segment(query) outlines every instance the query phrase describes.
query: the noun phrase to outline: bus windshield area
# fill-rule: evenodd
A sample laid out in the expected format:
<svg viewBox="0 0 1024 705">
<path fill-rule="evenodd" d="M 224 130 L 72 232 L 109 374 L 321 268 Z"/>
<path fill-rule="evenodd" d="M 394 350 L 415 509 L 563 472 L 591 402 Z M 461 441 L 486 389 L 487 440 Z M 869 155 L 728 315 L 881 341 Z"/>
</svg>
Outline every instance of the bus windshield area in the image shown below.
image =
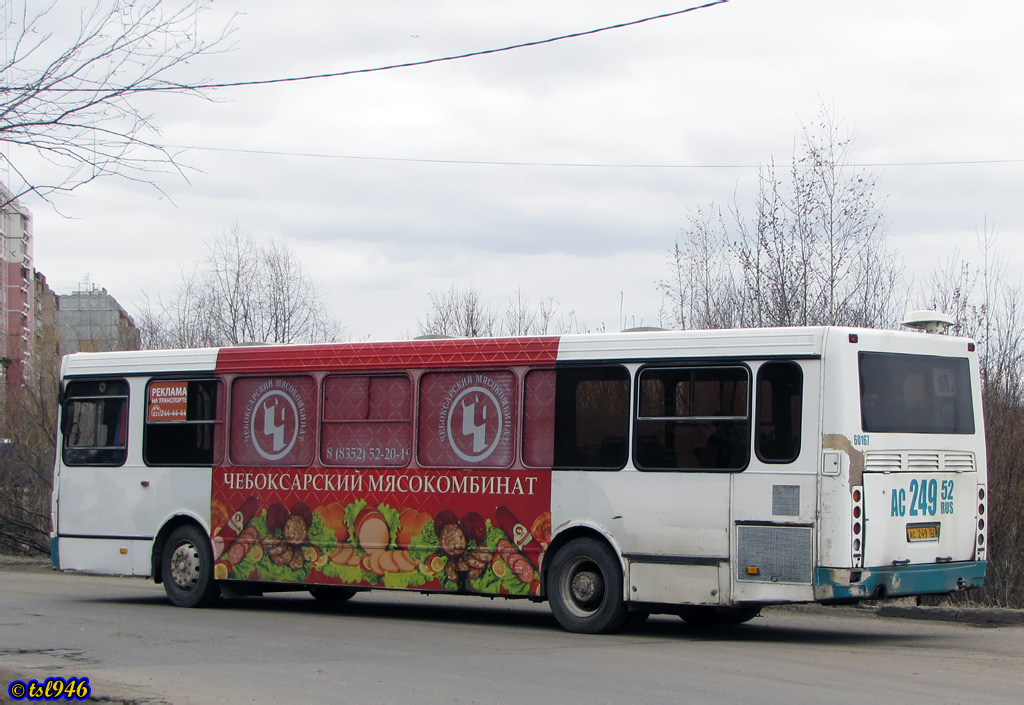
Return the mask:
<svg viewBox="0 0 1024 705">
<path fill-rule="evenodd" d="M 968 359 L 892 353 L 863 352 L 859 354 L 860 394 L 862 429 L 866 432 L 889 433 L 955 434 L 973 434 L 975 429 Z"/>
</svg>

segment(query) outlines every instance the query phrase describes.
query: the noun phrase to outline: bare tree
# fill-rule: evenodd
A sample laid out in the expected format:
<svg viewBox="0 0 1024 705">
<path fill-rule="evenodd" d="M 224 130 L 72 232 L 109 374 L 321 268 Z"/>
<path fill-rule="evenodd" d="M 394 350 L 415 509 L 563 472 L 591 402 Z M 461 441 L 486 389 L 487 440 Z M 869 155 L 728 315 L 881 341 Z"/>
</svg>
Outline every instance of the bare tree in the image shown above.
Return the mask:
<svg viewBox="0 0 1024 705">
<path fill-rule="evenodd" d="M 990 503 L 988 519 L 989 556 L 985 587 L 976 598 L 985 603 L 1013 607 L 1024 606 L 1024 563 L 1020 549 L 1024 536 L 1024 520 L 1019 509 L 1024 503 L 1024 291 L 1019 278 L 1011 278 L 1006 259 L 996 246 L 996 234 L 987 221 L 977 236 L 978 253 L 977 264 L 958 251 L 936 269 L 917 296 L 916 305 L 943 310 L 954 318 L 954 334 L 970 337 L 976 341 L 981 369 Z"/>
<path fill-rule="evenodd" d="M 501 313 L 483 303 L 481 292 L 476 288 L 471 286 L 464 289 L 453 284 L 446 290 L 434 290 L 429 293 L 429 307 L 423 318 L 419 320 L 419 335 L 438 335 L 458 337 L 515 336 L 604 332 L 604 326 L 591 328 L 578 319 L 574 310 L 556 317 L 559 304 L 553 297 L 544 298 L 534 304 L 518 289 L 509 299 L 507 308 Z"/>
<path fill-rule="evenodd" d="M 676 240 L 668 255 L 671 277 L 656 284 L 671 307 L 671 313 L 661 313 L 659 324 L 680 329 L 728 328 L 739 324 L 738 315 L 742 309 L 728 259 L 728 237 L 720 213 L 713 207 L 707 210 L 698 207 L 689 215 L 689 225 Z"/>
<path fill-rule="evenodd" d="M 18 361 L 4 371 L 0 416 L 0 552 L 29 553 L 49 553 L 50 509 L 56 429 L 59 365 L 59 331 L 55 320 L 41 326 L 36 335 L 34 354 L 31 358 Z"/>
<path fill-rule="evenodd" d="M 815 125 L 800 131 L 787 181 L 771 163 L 760 170 L 758 194 L 749 215 L 735 202 L 727 220 L 714 210 L 695 209 L 689 217 L 689 224 L 669 255 L 670 277 L 657 283 L 670 302 L 677 326 L 695 328 L 832 324 L 879 327 L 896 325 L 907 299 L 901 260 L 887 248 L 882 207 L 873 176 L 852 165 L 853 140 L 829 109 L 823 108 Z"/>
<path fill-rule="evenodd" d="M 231 25 L 207 34 L 200 21 L 205 3 L 200 0 L 89 0 L 79 7 L 78 28 L 68 40 L 63 31 L 68 20 L 68 8 L 54 0 L 46 4 L 25 0 L 6 0 L 2 5 L 6 51 L 0 69 L 4 88 L 0 95 L 0 140 L 9 146 L 0 157 L 10 170 L 9 184 L 16 198 L 32 191 L 44 197 L 57 191 L 69 191 L 97 178 L 112 175 L 152 184 L 152 175 L 158 171 L 181 172 L 183 168 L 172 152 L 152 140 L 155 127 L 151 116 L 141 111 L 137 99 L 143 94 L 161 93 L 206 96 L 200 84 L 177 81 L 172 74 L 195 59 L 228 49 Z M 51 165 L 47 177 L 22 166 L 33 152 Z"/>
<path fill-rule="evenodd" d="M 337 339 L 344 331 L 329 314 L 318 286 L 303 270 L 297 258 L 284 244 L 275 241 L 263 247 L 253 240 L 251 233 L 236 225 L 210 243 L 208 257 L 189 272 L 183 272 L 179 283 L 170 297 L 155 302 L 147 298 L 142 303 L 136 316 L 145 348 L 170 348 L 229 345 L 250 342 L 324 342 Z"/>
<path fill-rule="evenodd" d="M 552 297 L 548 297 L 538 302 L 534 308 L 529 299 L 524 298 L 521 289 L 517 289 L 515 293 L 509 298 L 509 304 L 505 311 L 501 327 L 501 332 L 506 335 L 542 335 L 548 333 L 558 307 L 558 302 Z"/>
<path fill-rule="evenodd" d="M 496 335 L 498 328 L 498 320 L 496 312 L 482 304 L 480 290 L 473 287 L 461 288 L 453 284 L 446 290 L 432 290 L 429 294 L 429 308 L 423 320 L 419 321 L 420 334 L 465 337 L 480 337 Z"/>
</svg>

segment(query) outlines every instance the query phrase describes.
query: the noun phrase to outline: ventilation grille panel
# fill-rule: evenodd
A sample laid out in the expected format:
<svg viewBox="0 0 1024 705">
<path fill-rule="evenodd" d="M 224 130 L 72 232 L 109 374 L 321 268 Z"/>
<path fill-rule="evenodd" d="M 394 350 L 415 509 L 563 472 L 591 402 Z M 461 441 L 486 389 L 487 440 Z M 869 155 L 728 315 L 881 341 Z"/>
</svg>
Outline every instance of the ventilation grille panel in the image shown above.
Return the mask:
<svg viewBox="0 0 1024 705">
<path fill-rule="evenodd" d="M 812 579 L 812 533 L 810 527 L 767 526 L 757 525 L 738 525 L 737 530 L 738 553 L 737 560 L 737 578 L 744 581 L 810 583 Z M 756 574 L 749 573 L 748 568 L 757 568 Z"/>
</svg>

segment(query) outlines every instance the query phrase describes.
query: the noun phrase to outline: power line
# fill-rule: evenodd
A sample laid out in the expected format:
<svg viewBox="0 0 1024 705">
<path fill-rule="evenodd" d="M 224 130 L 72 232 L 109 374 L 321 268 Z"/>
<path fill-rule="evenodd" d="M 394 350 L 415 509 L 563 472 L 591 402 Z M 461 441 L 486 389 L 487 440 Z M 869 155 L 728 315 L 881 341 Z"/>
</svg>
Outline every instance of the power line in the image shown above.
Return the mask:
<svg viewBox="0 0 1024 705">
<path fill-rule="evenodd" d="M 368 156 L 364 155 L 347 155 L 304 152 L 295 152 L 219 147 L 172 145 L 163 145 L 167 149 L 174 149 L 232 153 L 329 159 L 437 164 L 530 167 L 644 169 L 760 169 L 766 164 L 690 164 L 547 162 L 454 159 Z M 960 160 L 852 163 L 836 165 L 841 168 L 871 168 L 894 167 L 984 165 L 1024 163 L 1024 159 L 991 159 L 987 160 Z"/>
<path fill-rule="evenodd" d="M 193 90 L 266 85 L 324 79 L 413 67 L 458 60 L 542 45 L 628 27 L 685 14 L 723 4 L 730 0 L 714 0 L 704 4 L 645 18 L 541 40 L 521 43 L 494 49 L 483 50 L 456 55 L 384 66 L 294 77 L 219 83 L 209 83 L 192 86 L 171 85 L 149 88 L 145 90 L 164 91 L 174 91 L 186 88 Z"/>
</svg>

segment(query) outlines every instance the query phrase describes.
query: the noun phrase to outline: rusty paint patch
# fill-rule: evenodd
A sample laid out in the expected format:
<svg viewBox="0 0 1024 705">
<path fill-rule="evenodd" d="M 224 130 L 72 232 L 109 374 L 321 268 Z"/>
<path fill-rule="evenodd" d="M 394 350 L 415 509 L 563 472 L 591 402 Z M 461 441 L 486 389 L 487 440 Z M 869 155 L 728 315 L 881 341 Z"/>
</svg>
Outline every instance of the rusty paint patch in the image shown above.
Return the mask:
<svg viewBox="0 0 1024 705">
<path fill-rule="evenodd" d="M 822 439 L 822 446 L 824 450 L 837 450 L 846 453 L 850 461 L 850 487 L 862 485 L 862 478 L 864 467 L 864 453 L 854 447 L 849 438 L 841 434 L 823 434 Z"/>
</svg>

